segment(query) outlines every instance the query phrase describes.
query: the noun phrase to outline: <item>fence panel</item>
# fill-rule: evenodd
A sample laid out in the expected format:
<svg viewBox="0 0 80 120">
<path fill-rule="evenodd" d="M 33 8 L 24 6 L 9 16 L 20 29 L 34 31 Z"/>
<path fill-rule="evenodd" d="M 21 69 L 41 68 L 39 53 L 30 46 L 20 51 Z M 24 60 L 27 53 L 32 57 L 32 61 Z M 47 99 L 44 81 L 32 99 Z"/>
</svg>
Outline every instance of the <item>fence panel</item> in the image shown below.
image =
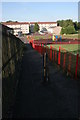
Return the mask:
<svg viewBox="0 0 80 120">
<path fill-rule="evenodd" d="M 75 76 L 76 64 L 76 62 L 77 56 L 71 53 L 60 47 L 59 50 L 59 51 L 53 47 L 51 45 L 50 48 L 47 46 L 45 47 L 41 45 L 36 45 L 35 48 L 39 53 L 44 54 L 46 52 L 48 56 L 49 59 L 59 65 L 66 71 L 68 71 L 69 74 L 73 76 Z M 78 59 L 77 75 L 79 78 L 80 76 L 80 55 Z"/>
</svg>

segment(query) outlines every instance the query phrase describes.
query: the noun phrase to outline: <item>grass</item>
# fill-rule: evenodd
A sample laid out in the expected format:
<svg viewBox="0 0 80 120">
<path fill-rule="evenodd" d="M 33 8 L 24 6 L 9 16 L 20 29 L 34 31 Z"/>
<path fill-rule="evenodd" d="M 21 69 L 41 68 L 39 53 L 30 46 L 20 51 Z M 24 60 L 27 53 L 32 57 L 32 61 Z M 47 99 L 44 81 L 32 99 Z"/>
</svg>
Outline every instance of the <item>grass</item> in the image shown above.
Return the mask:
<svg viewBox="0 0 80 120">
<path fill-rule="evenodd" d="M 47 39 L 51 39 L 53 37 L 49 34 L 45 34 L 47 35 L 29 35 L 29 38 L 27 39 L 29 39 L 33 38 L 34 40 Z M 31 37 L 30 38 L 30 36 L 31 36 Z"/>
<path fill-rule="evenodd" d="M 78 45 L 79 44 L 75 44 L 71 45 L 73 44 L 63 45 L 57 45 L 59 44 L 53 45 L 51 44 L 56 50 L 54 50 L 54 57 L 52 59 L 58 64 L 58 56 L 59 46 L 60 46 L 68 51 L 68 52 L 65 53 L 65 52 L 61 50 L 61 52 L 60 57 L 61 55 L 60 60 L 60 66 L 67 71 L 69 71 L 71 75 L 72 74 L 74 76 L 75 76 L 76 62 L 76 57 L 77 59 L 76 55 L 78 51 L 79 51 L 79 55 L 80 54 L 80 50 L 79 47 L 80 49 L 80 44 Z M 80 62 L 80 58 L 79 56 L 78 64 L 78 68 L 77 73 L 78 77 L 80 77 L 80 64 L 79 60 Z M 55 51 L 57 50 L 57 55 L 56 62 L 55 59 L 55 54 L 56 52 Z M 65 58 L 65 64 L 63 64 L 64 62 L 64 55 L 66 55 Z M 46 45 L 49 47 L 50 49 L 50 45 Z M 52 55 L 53 57 L 53 52 Z M 73 55 L 74 53 L 75 55 Z M 73 54 L 70 54 L 71 53 Z"/>
<path fill-rule="evenodd" d="M 44 39 L 51 39 L 53 37 L 49 34 L 45 34 L 47 35 L 29 35 L 33 37 L 32 38 L 35 40 Z M 68 34 L 66 35 L 57 35 L 59 36 L 57 37 L 62 36 L 62 38 L 73 39 L 80 39 L 80 34 Z"/>
<path fill-rule="evenodd" d="M 61 45 L 57 44 L 59 45 L 55 44 L 57 45 L 51 45 L 58 50 L 56 51 L 59 51 L 59 46 L 62 46 L 60 47 L 65 49 L 65 50 L 70 52 L 74 54 L 77 54 L 78 50 L 80 55 L 80 48 L 79 50 L 80 46 L 80 43 L 79 45 L 77 44 L 73 44 Z M 49 47 L 50 47 L 50 45 L 46 45 Z"/>
<path fill-rule="evenodd" d="M 69 34 L 65 35 L 62 35 L 62 38 L 72 39 L 76 39 L 80 38 L 80 36 L 77 34 Z"/>
<path fill-rule="evenodd" d="M 51 39 L 52 38 L 49 34 L 48 36 L 46 35 L 41 36 L 35 35 L 37 36 L 33 36 L 34 41 L 35 40 L 44 39 Z"/>
</svg>

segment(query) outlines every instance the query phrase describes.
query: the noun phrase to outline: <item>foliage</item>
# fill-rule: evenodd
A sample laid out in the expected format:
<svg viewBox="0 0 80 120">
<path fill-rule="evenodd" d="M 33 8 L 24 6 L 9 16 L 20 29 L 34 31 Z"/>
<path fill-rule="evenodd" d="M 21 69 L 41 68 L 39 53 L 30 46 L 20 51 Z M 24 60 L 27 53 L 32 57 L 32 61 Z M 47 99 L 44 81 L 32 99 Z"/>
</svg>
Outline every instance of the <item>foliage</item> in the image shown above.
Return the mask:
<svg viewBox="0 0 80 120">
<path fill-rule="evenodd" d="M 78 30 L 80 30 L 80 22 L 78 22 Z"/>
<path fill-rule="evenodd" d="M 76 32 L 78 29 L 78 23 L 76 22 L 74 22 L 70 19 L 66 19 L 68 20 L 59 20 L 57 21 L 58 25 L 62 27 L 61 32 L 61 34 L 72 34 L 76 33 Z"/>
<path fill-rule="evenodd" d="M 29 25 L 29 33 L 31 33 L 31 29 Z"/>
<path fill-rule="evenodd" d="M 6 23 L 13 22 L 19 22 L 17 21 L 13 21 L 9 20 L 5 22 L 8 22 Z"/>
<path fill-rule="evenodd" d="M 74 25 L 75 30 L 77 31 L 78 29 L 78 22 L 77 21 L 73 23 Z"/>
<path fill-rule="evenodd" d="M 57 22 L 58 26 L 65 27 L 70 26 L 68 25 L 72 26 L 73 25 L 73 21 L 69 19 L 67 20 L 58 20 Z"/>
<path fill-rule="evenodd" d="M 74 26 L 69 26 L 61 29 L 61 34 L 74 34 L 76 32 Z"/>
<path fill-rule="evenodd" d="M 35 23 L 33 31 L 36 32 L 40 31 L 39 30 L 39 26 L 38 23 Z"/>
</svg>

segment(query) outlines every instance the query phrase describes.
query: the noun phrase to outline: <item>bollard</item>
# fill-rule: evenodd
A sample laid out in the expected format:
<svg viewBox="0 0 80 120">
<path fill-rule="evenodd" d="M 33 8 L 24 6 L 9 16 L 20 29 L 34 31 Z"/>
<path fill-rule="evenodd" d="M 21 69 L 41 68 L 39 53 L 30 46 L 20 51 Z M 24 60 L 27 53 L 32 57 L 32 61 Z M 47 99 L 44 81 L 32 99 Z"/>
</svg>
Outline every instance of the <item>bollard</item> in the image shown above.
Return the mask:
<svg viewBox="0 0 80 120">
<path fill-rule="evenodd" d="M 53 51 L 53 62 L 54 60 L 54 49 Z"/>
<path fill-rule="evenodd" d="M 43 81 L 42 79 L 41 83 L 45 83 L 49 82 L 49 70 L 47 64 L 47 56 L 46 51 L 43 55 L 43 79 L 42 77 Z"/>
<path fill-rule="evenodd" d="M 69 55 L 69 62 L 68 69 L 70 73 L 71 70 L 71 55 Z"/>
<path fill-rule="evenodd" d="M 44 62 L 44 81 L 46 81 L 46 53 L 44 53 L 44 60 L 43 58 Z"/>
<path fill-rule="evenodd" d="M 33 40 L 31 41 L 32 43 L 32 48 L 33 46 Z"/>
<path fill-rule="evenodd" d="M 35 44 L 33 42 L 33 47 L 35 50 Z"/>
<path fill-rule="evenodd" d="M 76 59 L 76 65 L 75 74 L 75 78 L 77 78 L 77 74 L 78 64 L 78 60 L 79 54 L 77 54 Z"/>
<path fill-rule="evenodd" d="M 57 61 L 57 51 L 55 49 L 55 61 Z"/>
<path fill-rule="evenodd" d="M 58 58 L 58 63 L 60 66 L 60 47 L 59 45 L 59 49 Z"/>
<path fill-rule="evenodd" d="M 39 44 L 37 48 L 38 48 L 37 51 L 38 49 L 38 53 L 39 51 Z"/>
<path fill-rule="evenodd" d="M 41 43 L 40 45 L 40 54 L 41 52 Z"/>
<path fill-rule="evenodd" d="M 50 44 L 50 60 L 52 60 L 52 46 Z"/>
<path fill-rule="evenodd" d="M 43 51 L 44 47 L 43 49 L 44 45 L 42 43 L 42 53 L 43 55 Z"/>
<path fill-rule="evenodd" d="M 63 68 L 65 68 L 66 58 L 66 54 L 64 53 L 63 65 Z"/>
</svg>

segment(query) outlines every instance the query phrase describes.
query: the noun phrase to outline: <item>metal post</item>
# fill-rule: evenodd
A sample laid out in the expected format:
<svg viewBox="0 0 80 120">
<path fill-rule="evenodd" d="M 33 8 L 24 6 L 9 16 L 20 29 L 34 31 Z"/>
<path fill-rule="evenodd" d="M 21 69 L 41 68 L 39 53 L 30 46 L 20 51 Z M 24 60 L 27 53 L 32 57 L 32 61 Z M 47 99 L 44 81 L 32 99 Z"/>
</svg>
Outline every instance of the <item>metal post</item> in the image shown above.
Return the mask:
<svg viewBox="0 0 80 120">
<path fill-rule="evenodd" d="M 49 70 L 47 64 L 47 54 L 48 53 L 44 52 L 43 57 L 43 75 L 42 80 L 43 78 L 42 83 L 46 83 L 49 82 Z"/>
<path fill-rule="evenodd" d="M 58 65 L 60 65 L 60 45 L 59 47 L 58 58 Z"/>
<path fill-rule="evenodd" d="M 76 59 L 76 65 L 75 74 L 75 78 L 77 78 L 77 74 L 78 66 L 78 62 L 79 54 L 77 54 Z"/>
<path fill-rule="evenodd" d="M 46 51 L 44 54 L 44 81 L 46 81 Z"/>
</svg>

